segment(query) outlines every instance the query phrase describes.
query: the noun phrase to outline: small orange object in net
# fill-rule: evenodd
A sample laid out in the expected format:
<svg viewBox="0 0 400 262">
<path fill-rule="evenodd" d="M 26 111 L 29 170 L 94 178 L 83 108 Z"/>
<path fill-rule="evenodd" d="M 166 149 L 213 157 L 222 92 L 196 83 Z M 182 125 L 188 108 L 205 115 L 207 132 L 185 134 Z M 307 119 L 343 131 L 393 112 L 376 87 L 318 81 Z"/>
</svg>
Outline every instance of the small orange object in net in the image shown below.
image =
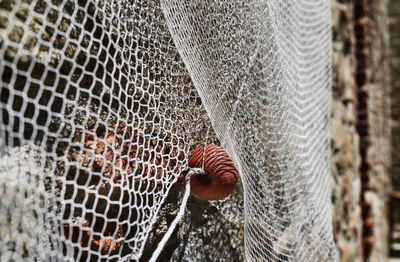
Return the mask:
<svg viewBox="0 0 400 262">
<path fill-rule="evenodd" d="M 205 151 L 203 146 L 199 147 L 192 151 L 189 157 L 189 167 L 194 168 L 202 168 L 203 162 L 203 151 L 204 153 L 204 168 L 205 174 L 194 174 L 191 178 L 191 193 L 204 200 L 220 200 L 230 195 L 235 188 L 238 180 L 238 172 L 233 162 L 223 148 L 215 145 L 207 145 Z"/>
</svg>

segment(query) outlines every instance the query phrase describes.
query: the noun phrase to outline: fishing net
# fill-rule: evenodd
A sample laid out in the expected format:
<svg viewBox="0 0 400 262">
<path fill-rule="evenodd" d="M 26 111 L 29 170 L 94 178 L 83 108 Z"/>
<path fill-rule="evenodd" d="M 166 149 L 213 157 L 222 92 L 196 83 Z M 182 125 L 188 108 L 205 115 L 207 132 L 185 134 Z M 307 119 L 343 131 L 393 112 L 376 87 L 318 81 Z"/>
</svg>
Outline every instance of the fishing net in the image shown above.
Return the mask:
<svg viewBox="0 0 400 262">
<path fill-rule="evenodd" d="M 331 38 L 330 5 L 328 0 L 266 1 L 225 1 L 175 0 L 155 1 L 8 0 L 0 2 L 0 237 L 0 260 L 112 260 L 139 260 L 154 225 L 162 216 L 161 210 L 171 189 L 178 187 L 175 182 L 187 167 L 190 151 L 204 144 L 220 144 L 233 160 L 240 174 L 241 182 L 234 194 L 222 201 L 212 203 L 227 219 L 244 225 L 245 258 L 249 261 L 327 261 L 335 258 L 331 221 L 329 124 L 331 89 Z"/>
</svg>

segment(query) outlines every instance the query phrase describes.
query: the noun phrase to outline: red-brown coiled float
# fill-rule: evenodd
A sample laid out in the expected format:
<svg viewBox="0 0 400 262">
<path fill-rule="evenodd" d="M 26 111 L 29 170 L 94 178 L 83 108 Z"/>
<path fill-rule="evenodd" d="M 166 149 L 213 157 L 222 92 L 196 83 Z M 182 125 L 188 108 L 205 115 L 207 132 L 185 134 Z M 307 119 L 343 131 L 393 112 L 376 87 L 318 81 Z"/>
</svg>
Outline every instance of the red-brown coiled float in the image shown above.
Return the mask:
<svg viewBox="0 0 400 262">
<path fill-rule="evenodd" d="M 191 178 L 190 187 L 191 185 L 191 193 L 204 200 L 220 200 L 230 195 L 236 186 L 238 178 L 238 172 L 233 162 L 223 148 L 215 145 L 208 145 L 205 150 L 204 159 L 204 170 L 207 174 L 194 174 Z M 202 146 L 192 151 L 189 157 L 189 167 L 194 168 L 202 168 L 204 147 Z"/>
</svg>

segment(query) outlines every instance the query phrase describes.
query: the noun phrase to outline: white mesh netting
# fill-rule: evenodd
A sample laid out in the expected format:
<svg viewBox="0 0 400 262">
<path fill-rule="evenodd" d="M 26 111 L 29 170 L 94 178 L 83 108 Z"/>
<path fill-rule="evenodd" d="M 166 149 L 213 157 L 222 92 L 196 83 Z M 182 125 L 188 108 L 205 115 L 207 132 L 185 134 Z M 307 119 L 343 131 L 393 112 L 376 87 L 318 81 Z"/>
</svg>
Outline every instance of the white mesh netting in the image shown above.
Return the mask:
<svg viewBox="0 0 400 262">
<path fill-rule="evenodd" d="M 265 1 L 230 1 L 170 0 L 160 1 L 7 0 L 0 2 L 0 155 L 0 260 L 139 260 L 158 214 L 176 180 L 187 167 L 190 150 L 205 143 L 222 144 L 240 171 L 241 185 L 235 194 L 224 201 L 214 204 L 227 219 L 244 224 L 245 257 L 249 261 L 327 261 L 335 259 L 331 222 L 330 195 L 329 121 L 331 92 L 331 23 L 329 0 Z"/>
</svg>

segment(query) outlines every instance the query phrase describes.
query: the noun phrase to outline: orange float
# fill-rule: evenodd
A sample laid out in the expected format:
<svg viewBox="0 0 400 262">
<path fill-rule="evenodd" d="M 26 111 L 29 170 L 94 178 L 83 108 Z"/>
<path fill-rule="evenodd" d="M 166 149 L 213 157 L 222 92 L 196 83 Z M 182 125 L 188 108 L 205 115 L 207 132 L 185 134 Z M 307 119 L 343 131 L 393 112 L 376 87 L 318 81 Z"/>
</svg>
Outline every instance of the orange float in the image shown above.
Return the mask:
<svg viewBox="0 0 400 262">
<path fill-rule="evenodd" d="M 238 180 L 238 172 L 233 162 L 223 148 L 215 145 L 207 145 L 205 151 L 203 146 L 192 151 L 189 157 L 189 167 L 194 168 L 202 168 L 203 160 L 203 151 L 204 153 L 204 169 L 205 173 L 192 175 L 190 184 L 191 188 L 191 193 L 204 200 L 220 200 L 230 195 L 235 188 Z"/>
</svg>

